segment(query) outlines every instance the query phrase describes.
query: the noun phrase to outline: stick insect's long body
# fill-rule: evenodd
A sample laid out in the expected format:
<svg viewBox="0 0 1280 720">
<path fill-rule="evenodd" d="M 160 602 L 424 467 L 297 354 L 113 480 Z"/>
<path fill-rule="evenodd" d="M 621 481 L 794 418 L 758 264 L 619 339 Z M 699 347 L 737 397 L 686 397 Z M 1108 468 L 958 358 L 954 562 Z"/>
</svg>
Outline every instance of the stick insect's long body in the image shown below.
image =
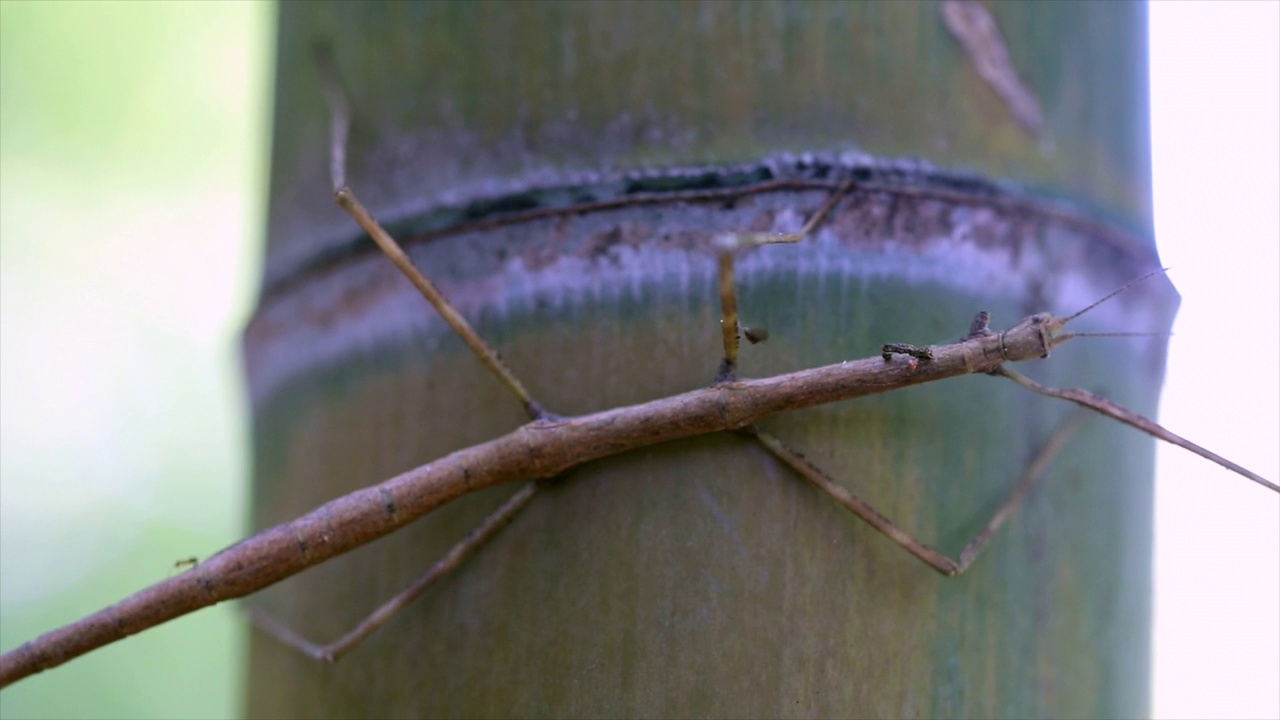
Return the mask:
<svg viewBox="0 0 1280 720">
<path fill-rule="evenodd" d="M 1054 316 L 1041 313 L 1027 318 L 1003 333 L 972 334 L 958 342 L 917 350 L 918 357 L 889 354 L 765 378 L 725 383 L 645 403 L 577 417 L 535 420 L 493 440 L 463 449 L 385 481 L 335 499 L 298 518 L 260 532 L 204 560 L 189 571 L 146 588 L 109 607 L 39 637 L 0 656 L 0 688 L 115 641 L 224 600 L 245 596 L 381 537 L 471 491 L 520 478 L 550 478 L 582 463 L 654 444 L 713 432 L 739 430 L 775 413 L 868 395 L 966 374 L 998 371 L 1002 363 L 1045 357 L 1052 343 L 1049 331 Z"/>
</svg>

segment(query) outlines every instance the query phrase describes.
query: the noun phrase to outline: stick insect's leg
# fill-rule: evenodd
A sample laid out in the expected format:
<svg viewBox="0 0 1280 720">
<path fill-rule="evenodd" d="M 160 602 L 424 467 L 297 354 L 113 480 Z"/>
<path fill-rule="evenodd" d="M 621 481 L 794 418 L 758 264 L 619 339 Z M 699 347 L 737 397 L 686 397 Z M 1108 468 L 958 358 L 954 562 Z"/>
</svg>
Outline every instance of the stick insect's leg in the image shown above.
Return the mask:
<svg viewBox="0 0 1280 720">
<path fill-rule="evenodd" d="M 1181 447 L 1216 463 L 1274 491 L 1280 492 L 1280 485 L 1273 483 L 1227 459 L 1173 433 L 1162 426 L 1137 413 L 1120 406 L 1105 398 L 1079 388 L 1051 388 L 1039 384 L 1017 371 L 1001 366 L 990 374 L 1006 377 L 1039 394 L 1070 401 L 1132 426 L 1154 437 Z"/>
<path fill-rule="evenodd" d="M 454 546 L 430 568 L 407 587 L 382 605 L 338 640 L 328 645 L 318 645 L 307 640 L 258 608 L 248 610 L 252 623 L 259 629 L 285 645 L 293 648 L 315 659 L 331 663 L 336 662 L 358 644 L 393 618 L 392 617 L 418 597 L 439 578 L 454 569 L 511 521 L 529 502 L 537 491 L 538 481 L 532 481 L 525 484 L 501 506 L 489 515 L 461 541 Z"/>
<path fill-rule="evenodd" d="M 380 225 L 356 198 L 345 182 L 346 142 L 350 124 L 350 107 L 327 50 L 317 49 L 316 58 L 322 86 L 331 114 L 330 172 L 335 191 L 335 201 L 348 212 L 475 354 L 518 398 L 531 418 L 537 420 L 549 416 L 502 360 L 497 352 L 489 346 L 426 276 L 420 272 L 400 246 Z M 334 663 L 356 645 L 391 619 L 397 612 L 415 599 L 440 577 L 452 570 L 498 532 L 526 507 L 540 486 L 538 481 L 527 483 L 414 582 L 379 608 L 336 642 L 323 646 L 311 643 L 278 621 L 255 608 L 248 609 L 251 621 L 261 630 L 284 644 L 316 659 Z"/>
<path fill-rule="evenodd" d="M 809 219 L 799 231 L 791 233 L 731 233 L 718 239 L 718 282 L 721 311 L 721 325 L 724 354 L 716 382 L 726 382 L 735 379 L 739 336 L 736 293 L 734 278 L 734 256 L 739 250 L 765 244 L 794 243 L 803 239 L 821 222 L 839 200 L 852 186 L 852 181 L 846 181 L 830 195 L 824 203 Z M 767 340 L 768 332 L 763 328 L 742 328 L 743 335 L 753 344 Z"/>
<path fill-rule="evenodd" d="M 502 360 L 498 352 L 488 345 L 436 287 L 415 265 L 396 240 L 387 233 L 359 201 L 345 181 L 346 144 L 351 118 L 350 106 L 327 50 L 317 50 L 316 60 L 325 97 L 330 107 L 331 122 L 330 170 L 335 202 L 350 215 L 415 287 L 480 360 L 521 402 L 532 420 L 542 418 L 546 413 Z"/>
<path fill-rule="evenodd" d="M 1078 428 L 1084 417 L 1083 413 L 1076 413 L 1057 428 L 1033 459 L 1000 507 L 982 530 L 966 544 L 956 559 L 952 559 L 906 532 L 878 511 L 837 483 L 802 455 L 775 437 L 752 427 L 746 432 L 755 436 L 763 447 L 798 474 L 808 480 L 854 514 L 914 556 L 944 576 L 955 576 L 964 572 L 981 552 L 994 534 L 1008 518 L 1026 494 L 1032 484 Z"/>
</svg>

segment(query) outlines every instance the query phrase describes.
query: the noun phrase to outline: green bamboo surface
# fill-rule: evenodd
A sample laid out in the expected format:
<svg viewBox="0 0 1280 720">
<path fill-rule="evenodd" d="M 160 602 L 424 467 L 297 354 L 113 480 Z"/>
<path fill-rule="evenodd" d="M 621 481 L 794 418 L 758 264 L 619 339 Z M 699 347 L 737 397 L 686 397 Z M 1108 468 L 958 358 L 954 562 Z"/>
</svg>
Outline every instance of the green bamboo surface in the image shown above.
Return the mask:
<svg viewBox="0 0 1280 720">
<path fill-rule="evenodd" d="M 428 230 L 493 209 L 493 200 L 548 203 L 558 187 L 609 198 L 636 169 L 748 166 L 781 152 L 923 157 L 940 167 L 1011 179 L 1140 231 L 1150 222 L 1141 6 L 1088 4 L 998 5 L 995 11 L 1015 65 L 1045 107 L 1046 131 L 1032 137 L 977 76 L 931 4 L 758 4 L 282 6 L 269 245 L 262 303 L 245 336 L 255 415 L 255 527 L 278 522 L 343 493 L 517 426 L 521 409 L 372 252 L 354 243 L 354 225 L 326 203 L 325 117 L 308 48 L 327 41 L 354 100 L 351 184 L 400 229 Z M 254 716 L 443 715 L 670 716 L 1139 716 L 1148 713 L 1151 442 L 1100 420 L 1089 422 L 972 571 L 944 580 L 867 528 L 738 436 L 707 437 L 627 454 L 572 471 L 481 553 L 336 667 L 316 664 L 258 634 L 252 638 L 246 713 Z M 708 384 L 720 357 L 709 238 L 714 230 L 799 221 L 823 196 L 784 192 L 728 204 L 647 206 L 413 242 L 410 248 L 548 408 L 567 415 L 650 399 Z M 929 244 L 926 207 L 864 198 L 805 246 L 761 249 L 742 265 L 743 321 L 771 328 L 769 344 L 744 349 L 743 374 L 757 376 L 874 354 L 883 341 L 944 342 L 962 335 L 979 308 L 1002 327 L 1049 302 L 1078 302 L 1154 263 L 1149 246 L 1011 222 L 1008 236 Z M 1068 408 L 991 378 L 974 377 L 776 418 L 765 425 L 928 543 L 954 553 L 977 530 Z M 400 533 L 271 589 L 255 601 L 313 639 L 333 639 L 428 565 L 515 488 L 495 488 L 458 501 Z M 1163 340 L 1062 348 L 1033 372 L 1043 383 L 1090 386 L 1143 413 L 1153 410 L 1163 368 Z M 1093 327 L 1167 327 L 1174 297 L 1164 280 L 1107 309 Z M 857 222 L 899 212 L 875 227 Z"/>
</svg>

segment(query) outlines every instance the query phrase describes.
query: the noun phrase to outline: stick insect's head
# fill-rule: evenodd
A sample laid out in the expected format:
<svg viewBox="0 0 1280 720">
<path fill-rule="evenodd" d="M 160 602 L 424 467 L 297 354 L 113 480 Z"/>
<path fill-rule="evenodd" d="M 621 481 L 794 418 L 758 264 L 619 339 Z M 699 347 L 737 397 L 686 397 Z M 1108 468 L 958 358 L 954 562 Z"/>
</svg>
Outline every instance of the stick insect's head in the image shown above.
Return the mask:
<svg viewBox="0 0 1280 720">
<path fill-rule="evenodd" d="M 1025 318 L 1000 334 L 1001 352 L 1006 360 L 1016 362 L 1047 357 L 1050 349 L 1055 343 L 1054 334 L 1066 321 L 1049 313 L 1039 313 Z"/>
<path fill-rule="evenodd" d="M 1069 322 L 1133 286 L 1155 275 L 1167 272 L 1167 267 L 1146 274 L 1129 282 L 1081 310 L 1069 316 L 1056 316 L 1051 313 L 1040 313 L 1027 317 L 1001 334 L 1001 349 L 1005 358 L 1011 361 L 1020 361 L 1047 357 L 1051 348 L 1075 337 L 1092 336 L 1150 336 L 1154 334 L 1141 332 L 1061 333 L 1061 329 Z"/>
</svg>

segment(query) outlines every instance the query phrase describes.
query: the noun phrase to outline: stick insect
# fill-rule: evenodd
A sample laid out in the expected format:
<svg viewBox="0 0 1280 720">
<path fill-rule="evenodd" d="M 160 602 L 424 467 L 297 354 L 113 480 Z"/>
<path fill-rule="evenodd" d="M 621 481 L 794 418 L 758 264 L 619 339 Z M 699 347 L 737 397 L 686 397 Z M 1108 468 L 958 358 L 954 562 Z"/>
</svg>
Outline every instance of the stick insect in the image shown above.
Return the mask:
<svg viewBox="0 0 1280 720">
<path fill-rule="evenodd" d="M 934 549 L 837 484 L 794 449 L 754 425 L 758 420 L 776 413 L 979 372 L 1008 379 L 1034 392 L 1075 403 L 1203 456 L 1277 493 L 1280 486 L 1084 389 L 1043 388 L 1008 365 L 1045 358 L 1053 347 L 1083 334 L 1063 330 L 1069 322 L 1128 288 L 1129 284 L 1068 316 L 1040 312 L 999 331 L 991 330 L 986 312 L 980 312 L 960 339 L 928 346 L 889 343 L 878 356 L 756 380 L 739 380 L 736 375 L 739 335 L 759 340 L 760 334 L 739 328 L 733 261 L 738 250 L 759 245 L 802 242 L 849 189 L 838 187 L 798 232 L 787 234 L 736 233 L 720 239 L 718 256 L 723 358 L 715 383 L 705 389 L 574 418 L 550 414 L 363 206 L 345 182 L 343 170 L 348 109 L 334 82 L 326 84 L 333 111 L 332 169 L 335 201 L 355 220 L 528 413 L 529 422 L 505 436 L 460 451 L 328 503 L 295 520 L 277 525 L 211 556 L 187 570 L 85 618 L 36 638 L 0 656 L 0 688 L 109 643 L 217 602 L 249 594 L 388 533 L 467 492 L 507 481 L 522 480 L 521 488 L 414 583 L 334 644 L 320 646 L 305 640 L 269 616 L 253 613 L 254 624 L 284 643 L 321 660 L 334 661 L 393 618 L 397 611 L 458 565 L 517 516 L 546 481 L 577 465 L 616 453 L 704 433 L 730 431 L 749 436 L 789 468 L 932 569 L 948 577 L 965 572 L 1076 426 L 1076 419 L 1055 431 L 984 528 L 954 557 Z"/>
</svg>

